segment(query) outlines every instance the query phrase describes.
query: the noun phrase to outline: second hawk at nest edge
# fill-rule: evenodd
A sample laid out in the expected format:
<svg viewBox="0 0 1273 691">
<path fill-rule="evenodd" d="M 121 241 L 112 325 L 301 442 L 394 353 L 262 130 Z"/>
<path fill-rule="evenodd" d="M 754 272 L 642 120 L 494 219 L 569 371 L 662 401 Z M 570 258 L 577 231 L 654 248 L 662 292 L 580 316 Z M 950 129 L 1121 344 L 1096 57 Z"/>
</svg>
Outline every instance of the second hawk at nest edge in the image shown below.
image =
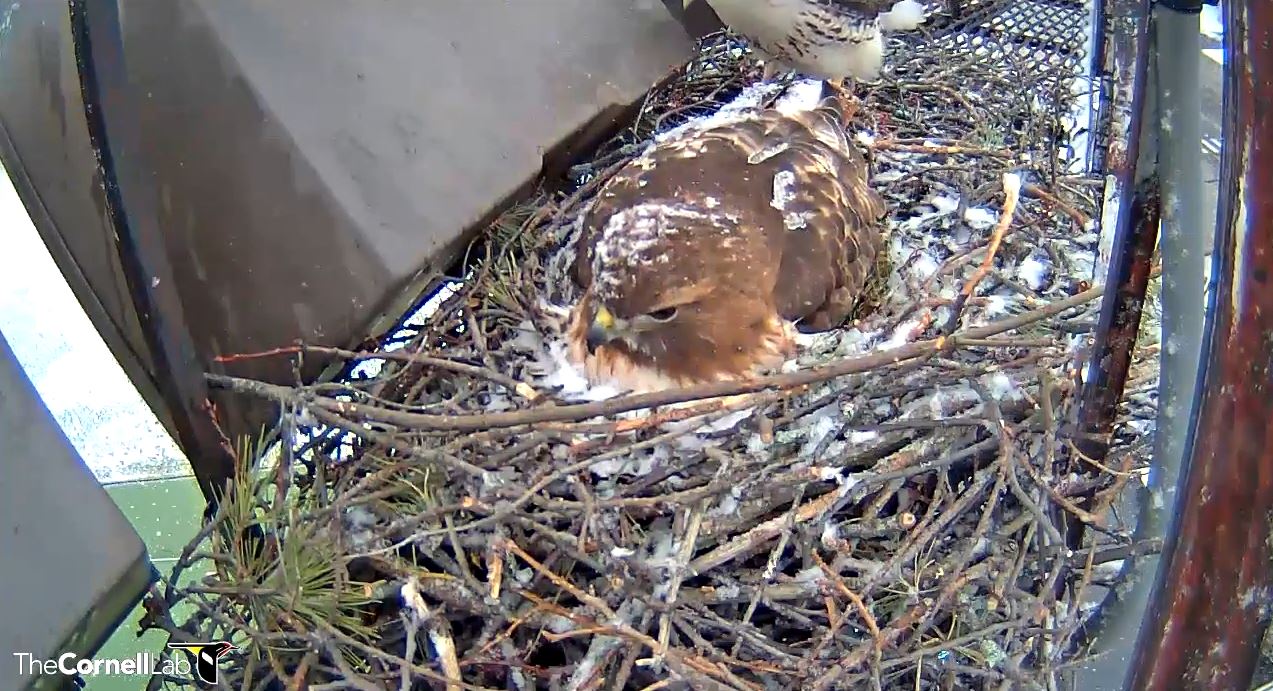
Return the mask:
<svg viewBox="0 0 1273 691">
<path fill-rule="evenodd" d="M 768 79 L 783 71 L 793 70 L 828 82 L 839 91 L 843 91 L 845 79 L 872 81 L 880 76 L 884 55 L 883 32 L 916 30 L 927 18 L 927 5 L 916 0 L 683 0 L 683 9 L 687 11 L 693 2 L 705 2 L 715 11 L 722 23 L 748 40 L 752 47 L 765 60 L 764 79 Z"/>
<path fill-rule="evenodd" d="M 781 364 L 795 352 L 795 330 L 818 331 L 838 327 L 848 319 L 882 248 L 881 222 L 888 211 L 881 197 L 868 186 L 868 163 L 844 132 L 847 118 L 838 99 L 824 98 L 806 110 L 746 109 L 665 135 L 605 183 L 583 216 L 572 273 L 583 294 L 570 310 L 566 333 L 569 354 L 593 384 L 611 383 L 638 393 L 708 382 L 744 379 Z"/>
</svg>

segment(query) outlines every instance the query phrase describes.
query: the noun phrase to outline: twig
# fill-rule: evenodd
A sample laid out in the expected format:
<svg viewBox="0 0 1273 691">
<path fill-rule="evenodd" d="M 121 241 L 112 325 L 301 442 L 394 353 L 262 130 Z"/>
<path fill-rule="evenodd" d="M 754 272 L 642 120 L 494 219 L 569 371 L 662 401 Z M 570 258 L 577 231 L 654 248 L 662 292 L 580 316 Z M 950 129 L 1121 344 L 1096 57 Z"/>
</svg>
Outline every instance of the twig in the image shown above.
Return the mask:
<svg viewBox="0 0 1273 691">
<path fill-rule="evenodd" d="M 971 298 L 979 284 L 991 270 L 1000 245 L 1013 220 L 1021 189 L 1021 177 L 1015 173 L 1004 173 L 1002 180 L 1002 184 L 1005 195 L 1005 201 L 997 223 L 992 232 L 986 255 L 979 267 L 965 283 L 952 308 L 950 319 L 943 330 L 944 333 L 953 333 L 957 327 L 962 314 L 964 304 Z"/>
<path fill-rule="evenodd" d="M 688 565 L 696 547 L 703 518 L 711 499 L 704 498 L 690 512 L 684 532 L 681 538 L 675 564 L 667 585 L 666 594 L 662 599 L 662 605 L 669 610 L 675 603 Z M 671 619 L 666 610 L 660 617 L 660 626 L 657 640 L 659 644 L 658 655 L 664 654 L 667 649 L 671 627 Z M 729 467 L 723 463 L 717 472 L 716 477 L 721 477 Z"/>
<path fill-rule="evenodd" d="M 831 570 L 829 566 L 819 557 L 815 554 L 815 561 L 826 577 L 836 588 L 843 595 L 850 600 L 852 606 L 856 609 L 876 643 L 877 650 L 882 642 L 880 629 L 874 616 L 860 596 L 853 592 L 844 582 L 840 575 Z M 841 616 L 837 618 L 836 627 L 842 622 L 845 617 Z"/>
<path fill-rule="evenodd" d="M 869 146 L 873 149 L 906 153 L 915 153 L 939 155 L 960 155 L 983 156 L 1006 159 L 1011 159 L 1016 156 L 1011 151 L 959 146 L 919 144 L 904 144 L 888 141 L 875 141 Z"/>
<path fill-rule="evenodd" d="M 1092 222 L 1088 216 L 1045 189 L 1034 183 L 1026 183 L 1023 187 L 1023 191 L 1028 195 L 1042 200 L 1054 206 L 1070 217 L 1080 229 L 1086 229 Z"/>
<path fill-rule="evenodd" d="M 688 566 L 688 572 L 696 575 L 704 573 L 747 554 L 780 534 L 787 524 L 788 516 L 784 514 L 763 523 L 726 544 L 692 561 Z M 797 523 L 808 522 L 820 516 L 852 486 L 842 485 L 802 505 L 793 513 L 791 520 Z"/>
<path fill-rule="evenodd" d="M 304 352 L 339 357 L 348 361 L 389 360 L 439 369 L 487 380 L 497 384 L 533 402 L 542 397 L 531 386 L 486 367 L 478 366 L 443 358 L 427 356 L 415 351 L 400 350 L 371 352 L 358 352 L 332 347 L 301 344 L 295 346 L 281 347 L 259 352 L 218 356 L 213 358 L 213 362 L 226 363 L 284 355 L 292 355 Z"/>
<path fill-rule="evenodd" d="M 580 691 L 589 687 L 596 683 L 604 672 L 608 659 L 623 647 L 624 640 L 619 636 L 597 635 L 593 640 L 584 658 L 576 667 L 566 685 L 567 691 Z M 618 609 L 618 623 L 628 624 L 644 614 L 645 604 L 632 598 L 624 603 Z"/>
<path fill-rule="evenodd" d="M 432 621 L 428 627 L 430 641 L 439 656 L 443 673 L 447 680 L 446 691 L 460 691 L 462 679 L 454 642 L 447 628 L 444 620 Z"/>
<path fill-rule="evenodd" d="M 545 567 L 544 565 L 522 549 L 516 542 L 507 539 L 495 546 L 511 552 L 558 587 L 565 591 L 606 617 L 609 621 L 614 621 L 618 618 L 616 613 L 603 601 L 594 596 L 584 592 L 568 581 Z"/>
<path fill-rule="evenodd" d="M 881 638 L 867 647 L 860 647 L 847 657 L 837 663 L 816 680 L 812 688 L 816 691 L 822 691 L 829 688 L 847 671 L 861 665 L 877 646 L 882 647 L 891 645 L 908 631 L 913 623 L 921 618 L 925 612 L 943 609 L 946 602 L 968 582 L 983 575 L 989 568 L 989 562 L 982 562 L 960 574 L 944 589 L 938 599 L 930 603 L 921 602 L 909 609 L 905 615 L 883 632 Z"/>
</svg>

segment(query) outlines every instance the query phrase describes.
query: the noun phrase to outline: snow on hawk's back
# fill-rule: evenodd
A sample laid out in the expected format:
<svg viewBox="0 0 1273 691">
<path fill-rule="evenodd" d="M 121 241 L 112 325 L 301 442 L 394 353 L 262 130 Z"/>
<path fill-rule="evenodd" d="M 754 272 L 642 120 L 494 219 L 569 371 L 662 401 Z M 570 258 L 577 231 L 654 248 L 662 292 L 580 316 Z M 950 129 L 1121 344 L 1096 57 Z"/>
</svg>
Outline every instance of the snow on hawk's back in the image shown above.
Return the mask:
<svg viewBox="0 0 1273 691">
<path fill-rule="evenodd" d="M 702 228 L 712 228 L 723 234 L 728 234 L 738 225 L 738 216 L 711 210 L 719 203 L 709 196 L 701 206 L 669 201 L 654 201 L 641 203 L 618 211 L 609 217 L 595 246 L 592 267 L 592 271 L 600 298 L 611 297 L 627 281 L 631 279 L 631 270 L 638 267 L 669 263 L 671 259 L 667 240 L 681 232 L 680 228 L 687 225 Z"/>
<path fill-rule="evenodd" d="M 690 119 L 675 127 L 654 136 L 644 153 L 648 153 L 657 145 L 676 139 L 681 139 L 702 131 L 729 124 L 750 120 L 757 116 L 764 102 L 782 89 L 782 85 L 776 82 L 766 81 L 747 86 L 732 100 L 710 114 Z M 793 83 L 774 103 L 775 108 L 787 115 L 810 110 L 816 107 L 822 98 L 823 83 L 817 80 L 805 79 Z"/>
</svg>

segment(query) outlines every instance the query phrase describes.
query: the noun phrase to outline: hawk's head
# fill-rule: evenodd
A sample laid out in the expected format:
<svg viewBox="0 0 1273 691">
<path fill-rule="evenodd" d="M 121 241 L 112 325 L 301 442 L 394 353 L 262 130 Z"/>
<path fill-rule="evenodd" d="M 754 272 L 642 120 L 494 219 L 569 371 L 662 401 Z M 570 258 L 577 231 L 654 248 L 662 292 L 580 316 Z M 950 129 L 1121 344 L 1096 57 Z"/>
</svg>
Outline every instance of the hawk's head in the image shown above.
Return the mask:
<svg viewBox="0 0 1273 691">
<path fill-rule="evenodd" d="M 592 252 L 591 285 L 572 313 L 570 331 L 572 350 L 595 380 L 609 379 L 638 390 L 741 377 L 761 366 L 779 365 L 790 346 L 790 332 L 774 305 L 775 249 L 770 247 L 761 228 L 749 228 L 735 216 L 714 211 L 710 196 L 694 201 L 650 200 L 615 212 L 606 220 Z"/>
</svg>

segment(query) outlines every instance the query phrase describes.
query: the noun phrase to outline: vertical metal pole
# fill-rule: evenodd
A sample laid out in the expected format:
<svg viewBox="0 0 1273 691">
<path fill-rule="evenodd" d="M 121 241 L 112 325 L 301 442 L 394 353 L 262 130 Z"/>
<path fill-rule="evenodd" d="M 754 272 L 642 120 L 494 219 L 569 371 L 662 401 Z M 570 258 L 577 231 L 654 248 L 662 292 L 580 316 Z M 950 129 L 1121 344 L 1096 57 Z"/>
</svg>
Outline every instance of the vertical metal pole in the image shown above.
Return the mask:
<svg viewBox="0 0 1273 691">
<path fill-rule="evenodd" d="M 1084 427 L 1104 438 L 1093 425 L 1105 420 L 1121 396 L 1122 378 L 1112 379 L 1129 364 L 1117 356 L 1130 354 L 1121 342 L 1134 339 L 1141 303 L 1120 295 L 1142 284 L 1156 234 L 1164 269 L 1159 410 L 1151 474 L 1138 499 L 1137 539 L 1162 539 L 1168 534 L 1189 430 L 1189 414 L 1195 400 L 1204 313 L 1204 251 L 1209 223 L 1203 207 L 1200 145 L 1201 131 L 1199 4 L 1178 1 L 1156 3 L 1146 60 L 1135 74 L 1145 93 L 1144 103 L 1133 111 L 1144 115 L 1130 229 L 1119 223 L 1108 283 L 1116 287 L 1103 310 L 1096 357 L 1084 393 Z M 1105 654 L 1082 669 L 1080 688 L 1114 688 L 1116 675 L 1131 678 L 1143 672 L 1134 645 L 1145 637 L 1144 623 L 1149 604 L 1160 581 L 1158 556 L 1126 559 L 1119 588 L 1107 597 L 1087 634 L 1095 639 L 1096 651 Z"/>
<path fill-rule="evenodd" d="M 1198 25 L 1201 2 L 1192 8 L 1174 8 L 1158 2 L 1153 10 L 1150 58 L 1144 77 L 1151 93 L 1145 108 L 1146 131 L 1158 145 L 1154 165 L 1161 192 L 1158 243 L 1163 269 L 1159 406 L 1151 467 L 1146 485 L 1139 490 L 1136 540 L 1162 540 L 1168 531 L 1185 450 L 1189 413 L 1195 397 L 1204 312 L 1204 261 L 1209 232 L 1203 208 L 1201 158 L 1200 38 Z M 1103 604 L 1096 643 L 1097 649 L 1126 658 L 1139 634 L 1159 569 L 1158 555 L 1127 558 L 1120 575 L 1121 585 Z"/>
<path fill-rule="evenodd" d="M 1159 249 L 1163 272 L 1161 294 L 1162 311 L 1161 366 L 1153 462 L 1148 483 L 1148 501 L 1142 501 L 1138 525 L 1139 538 L 1161 537 L 1167 532 L 1186 449 L 1189 410 L 1195 398 L 1204 316 L 1205 256 L 1215 219 L 1204 216 L 1201 150 L 1201 112 L 1199 15 L 1202 3 L 1198 2 L 1196 7 L 1178 10 L 1161 3 L 1155 7 L 1156 59 L 1159 90 L 1160 173 L 1162 178 L 1163 205 Z M 1147 559 L 1144 567 L 1157 569 L 1157 557 Z"/>
<path fill-rule="evenodd" d="M 1214 288 L 1210 294 L 1203 343 L 1206 355 L 1201 377 L 1201 401 L 1190 420 L 1167 418 L 1172 425 L 1185 424 L 1189 435 L 1182 447 L 1188 453 L 1168 530 L 1157 587 L 1142 629 L 1128 684 L 1132 690 L 1177 691 L 1248 688 L 1259 656 L 1261 635 L 1273 612 L 1273 550 L 1269 532 L 1273 519 L 1273 197 L 1267 192 L 1273 188 L 1273 4 L 1265 0 L 1232 0 L 1225 5 L 1224 118 L 1219 217 L 1213 255 Z"/>
</svg>

